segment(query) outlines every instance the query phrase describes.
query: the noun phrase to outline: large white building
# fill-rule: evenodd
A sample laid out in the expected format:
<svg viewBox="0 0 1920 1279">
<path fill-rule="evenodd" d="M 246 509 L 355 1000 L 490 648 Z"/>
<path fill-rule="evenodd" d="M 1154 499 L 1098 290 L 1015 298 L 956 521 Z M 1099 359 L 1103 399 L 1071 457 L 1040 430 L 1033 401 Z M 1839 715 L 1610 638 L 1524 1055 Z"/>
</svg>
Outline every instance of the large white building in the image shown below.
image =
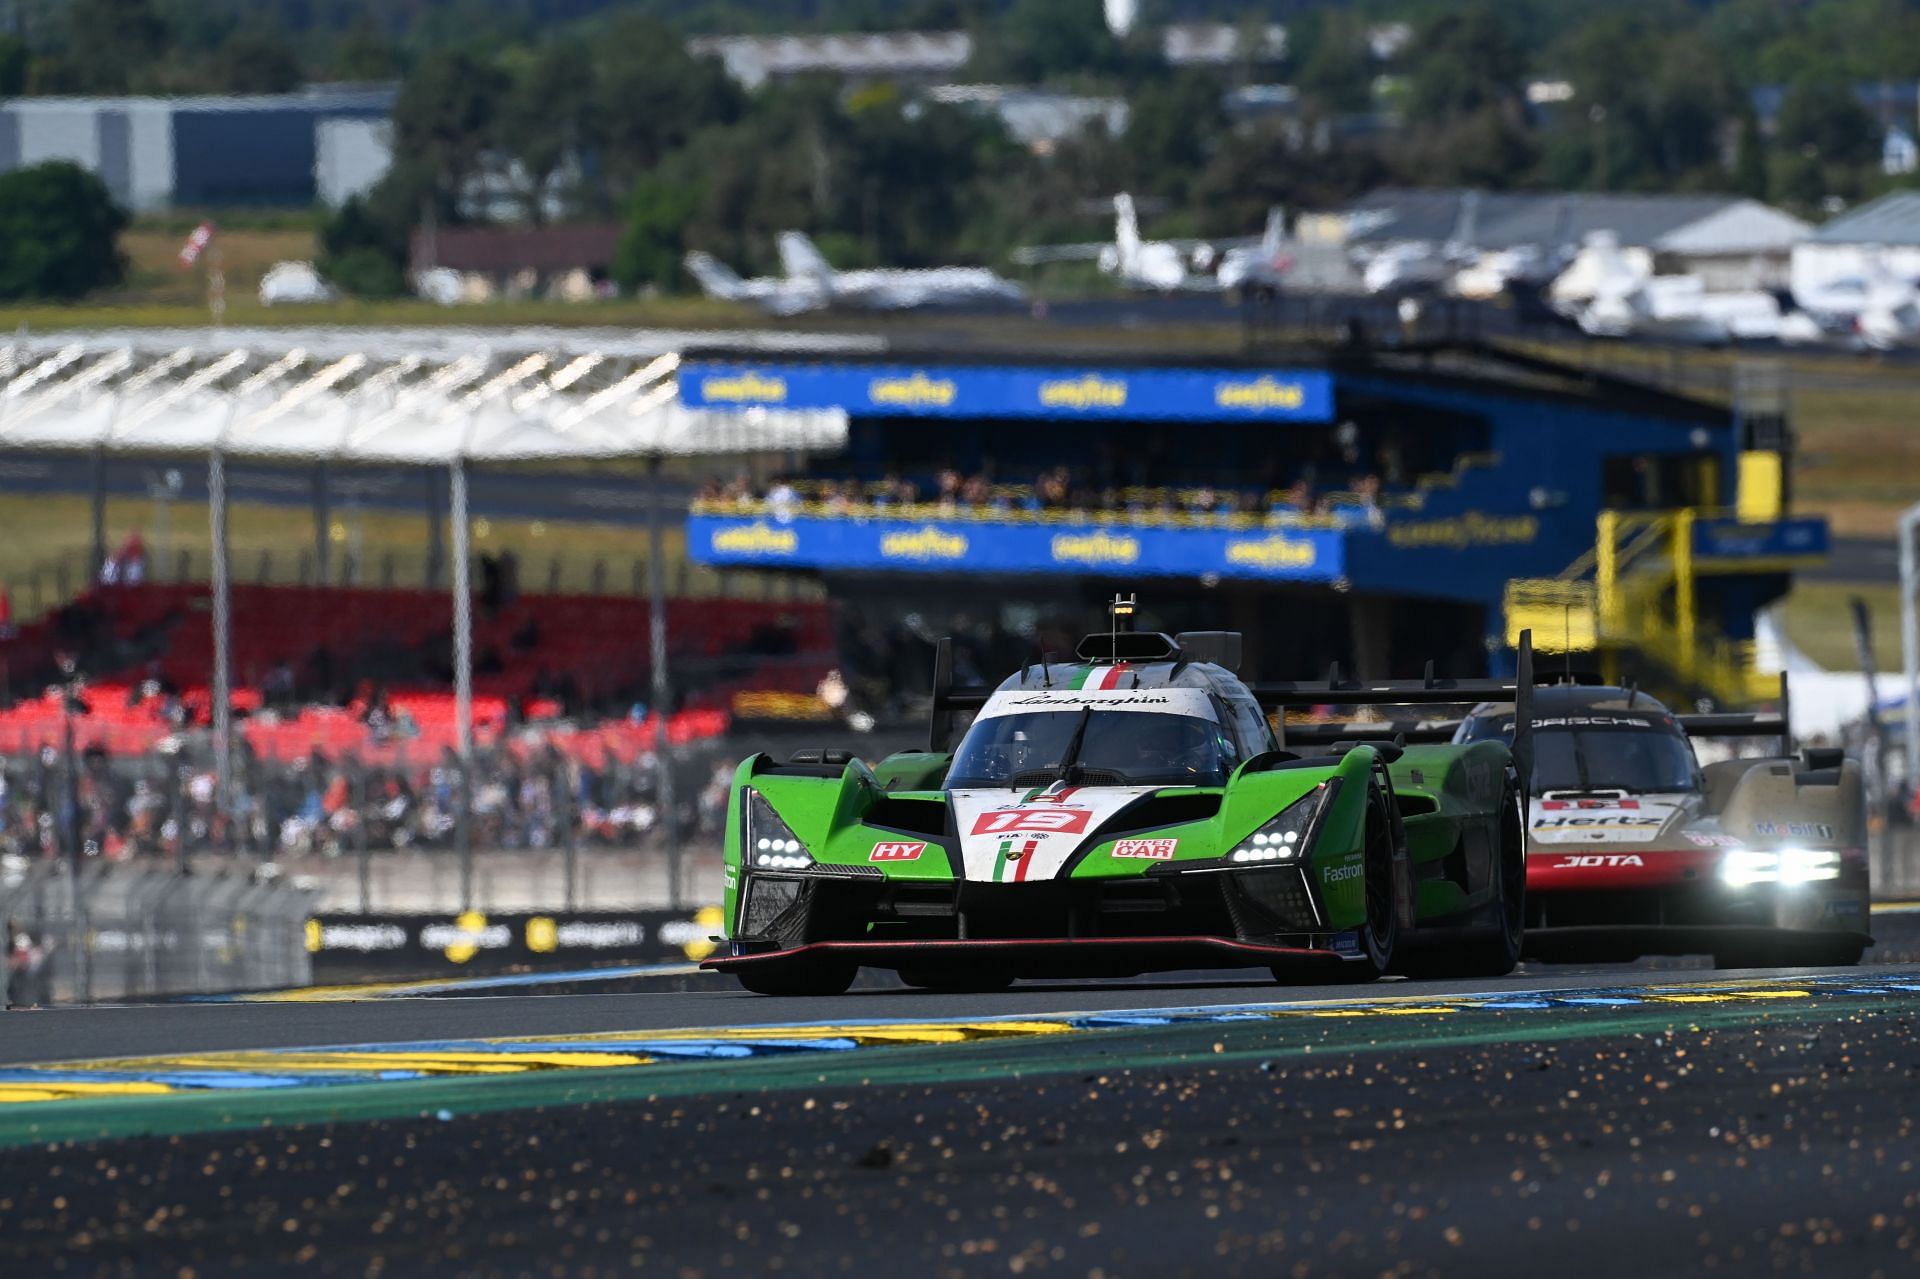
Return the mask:
<svg viewBox="0 0 1920 1279">
<path fill-rule="evenodd" d="M 391 148 L 388 122 L 395 94 L 393 86 L 317 87 L 293 94 L 219 97 L 22 98 L 0 103 L 0 173 L 53 160 L 69 160 L 97 174 L 120 203 L 140 213 L 183 207 L 336 205 L 374 185 L 390 166 Z"/>
</svg>

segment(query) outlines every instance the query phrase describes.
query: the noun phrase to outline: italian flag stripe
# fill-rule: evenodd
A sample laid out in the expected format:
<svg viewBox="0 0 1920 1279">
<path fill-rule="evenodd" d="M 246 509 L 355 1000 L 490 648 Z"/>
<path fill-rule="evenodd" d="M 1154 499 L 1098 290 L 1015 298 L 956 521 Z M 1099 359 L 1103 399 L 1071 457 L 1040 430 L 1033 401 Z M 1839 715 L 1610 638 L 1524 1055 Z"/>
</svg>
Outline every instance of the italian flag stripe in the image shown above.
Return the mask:
<svg viewBox="0 0 1920 1279">
<path fill-rule="evenodd" d="M 1117 689 L 1121 677 L 1131 669 L 1128 663 L 1119 663 L 1107 669 L 1098 685 L 1099 690 L 1112 690 Z"/>
<path fill-rule="evenodd" d="M 1070 689 L 1079 690 L 1085 688 L 1090 678 L 1096 674 L 1096 668 L 1089 666 L 1078 669 L 1070 682 Z"/>
</svg>

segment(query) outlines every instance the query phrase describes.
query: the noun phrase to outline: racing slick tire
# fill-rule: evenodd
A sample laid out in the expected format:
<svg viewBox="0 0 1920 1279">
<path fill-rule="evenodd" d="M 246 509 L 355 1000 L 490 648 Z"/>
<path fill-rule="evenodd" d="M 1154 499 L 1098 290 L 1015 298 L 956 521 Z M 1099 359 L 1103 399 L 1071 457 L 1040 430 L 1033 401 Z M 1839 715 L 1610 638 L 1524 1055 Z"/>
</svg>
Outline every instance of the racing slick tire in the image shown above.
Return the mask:
<svg viewBox="0 0 1920 1279">
<path fill-rule="evenodd" d="M 1400 969 L 1409 977 L 1422 979 L 1499 977 L 1509 975 L 1519 964 L 1525 939 L 1526 853 L 1518 791 L 1510 786 L 1502 796 L 1499 860 L 1492 886 L 1496 892 L 1491 913 L 1497 922 L 1493 930 L 1462 943 L 1411 950 Z"/>
<path fill-rule="evenodd" d="M 757 995 L 788 997 L 827 996 L 843 994 L 850 988 L 858 972 L 858 965 L 846 960 L 814 960 L 806 963 L 784 964 L 765 968 L 750 965 L 737 970 L 735 975 L 746 990 Z"/>
<path fill-rule="evenodd" d="M 1359 931 L 1361 956 L 1305 974 L 1280 966 L 1271 970 L 1275 979 L 1284 984 L 1362 984 L 1372 982 L 1387 974 L 1395 964 L 1400 939 L 1399 914 L 1397 909 L 1396 856 L 1392 826 L 1382 797 L 1376 788 L 1370 788 L 1363 861 L 1366 919 Z"/>
<path fill-rule="evenodd" d="M 1011 974 L 988 971 L 964 973 L 929 970 L 903 969 L 897 975 L 905 985 L 933 993 L 956 994 L 992 993 L 1009 989 L 1014 979 Z"/>
</svg>

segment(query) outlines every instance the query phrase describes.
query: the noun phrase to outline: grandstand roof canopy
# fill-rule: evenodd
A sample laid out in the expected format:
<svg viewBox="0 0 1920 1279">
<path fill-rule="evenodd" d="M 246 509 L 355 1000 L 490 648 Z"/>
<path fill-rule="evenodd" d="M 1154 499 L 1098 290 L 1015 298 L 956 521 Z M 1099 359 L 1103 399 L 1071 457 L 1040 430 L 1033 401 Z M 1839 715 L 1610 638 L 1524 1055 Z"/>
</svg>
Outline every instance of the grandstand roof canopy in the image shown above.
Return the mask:
<svg viewBox="0 0 1920 1279">
<path fill-rule="evenodd" d="M 0 447 L 182 453 L 444 465 L 455 461 L 525 461 L 579 458 L 820 450 L 838 447 L 846 438 L 846 416 L 840 409 L 719 411 L 687 409 L 678 402 L 678 355 L 579 348 L 499 352 L 477 344 L 463 350 L 370 341 L 345 351 L 337 338 L 321 350 L 283 341 L 265 349 L 200 341 L 167 348 L 84 340 L 0 346 Z"/>
</svg>

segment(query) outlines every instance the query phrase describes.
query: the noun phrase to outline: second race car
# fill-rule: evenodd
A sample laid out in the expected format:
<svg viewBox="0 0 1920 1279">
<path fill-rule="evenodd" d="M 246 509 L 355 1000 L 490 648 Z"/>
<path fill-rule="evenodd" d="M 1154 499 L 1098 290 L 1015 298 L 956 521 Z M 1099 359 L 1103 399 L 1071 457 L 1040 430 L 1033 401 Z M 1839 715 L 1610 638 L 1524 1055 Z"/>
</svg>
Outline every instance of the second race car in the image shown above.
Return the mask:
<svg viewBox="0 0 1920 1279">
<path fill-rule="evenodd" d="M 1859 767 L 1836 749 L 1698 763 L 1690 737 L 1787 737 L 1784 702 L 1781 716 L 1675 714 L 1649 696 L 1625 688 L 1566 685 L 1538 689 L 1531 725 L 1535 759 L 1527 834 L 1527 954 L 1547 960 L 1623 960 L 1651 954 L 1709 953 L 1720 967 L 1857 963 L 1870 943 L 1866 813 Z M 1492 703 L 1476 707 L 1453 737 L 1459 744 L 1511 740 L 1516 723 L 1513 705 Z"/>
</svg>

